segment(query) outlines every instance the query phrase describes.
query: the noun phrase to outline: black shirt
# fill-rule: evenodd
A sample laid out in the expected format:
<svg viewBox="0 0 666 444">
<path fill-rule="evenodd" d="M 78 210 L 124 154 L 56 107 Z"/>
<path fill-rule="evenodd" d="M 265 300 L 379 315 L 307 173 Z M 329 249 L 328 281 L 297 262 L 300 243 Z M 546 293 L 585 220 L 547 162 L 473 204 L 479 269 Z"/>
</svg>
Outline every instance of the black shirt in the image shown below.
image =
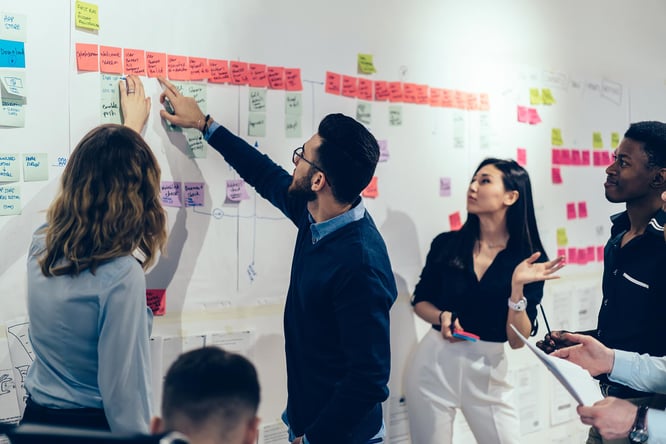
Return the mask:
<svg viewBox="0 0 666 444">
<path fill-rule="evenodd" d="M 459 244 L 460 231 L 441 233 L 433 241 L 427 257 L 426 263 L 414 292 L 413 305 L 422 301 L 428 301 L 439 309 L 457 313 L 460 324 L 466 331 L 478 335 L 483 341 L 502 342 L 507 341 L 506 326 L 508 311 L 507 301 L 511 294 L 511 280 L 515 267 L 526 258 L 510 242 L 506 249 L 499 252 L 483 276 L 479 281 L 473 269 L 472 250 L 468 252 L 465 260 L 468 265 L 464 265 L 458 261 L 447 260 L 448 252 Z M 533 326 L 537 314 L 536 307 L 543 295 L 544 282 L 534 282 L 524 286 L 524 295 L 528 302 L 527 314 Z M 435 330 L 440 330 L 440 325 L 432 325 Z M 538 261 L 545 261 L 544 254 Z"/>
</svg>

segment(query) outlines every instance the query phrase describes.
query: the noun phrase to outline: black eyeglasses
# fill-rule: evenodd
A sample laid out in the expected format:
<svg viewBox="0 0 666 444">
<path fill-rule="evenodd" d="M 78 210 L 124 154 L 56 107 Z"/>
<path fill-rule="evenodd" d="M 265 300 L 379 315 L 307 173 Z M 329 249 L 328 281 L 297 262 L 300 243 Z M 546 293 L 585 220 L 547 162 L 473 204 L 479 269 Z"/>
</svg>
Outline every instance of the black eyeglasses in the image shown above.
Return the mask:
<svg viewBox="0 0 666 444">
<path fill-rule="evenodd" d="M 292 158 L 292 162 L 297 165 L 298 159 L 299 159 L 304 161 L 313 167 L 325 174 L 325 171 L 320 167 L 314 163 L 308 160 L 304 157 L 304 146 L 302 146 L 297 148 L 293 151 Z"/>
</svg>

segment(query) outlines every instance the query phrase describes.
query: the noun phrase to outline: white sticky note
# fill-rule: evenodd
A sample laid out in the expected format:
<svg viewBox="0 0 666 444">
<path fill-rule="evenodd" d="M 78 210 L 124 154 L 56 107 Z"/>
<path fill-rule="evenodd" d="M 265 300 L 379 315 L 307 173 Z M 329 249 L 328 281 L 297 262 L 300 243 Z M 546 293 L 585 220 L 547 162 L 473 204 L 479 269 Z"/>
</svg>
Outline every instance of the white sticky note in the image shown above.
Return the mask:
<svg viewBox="0 0 666 444">
<path fill-rule="evenodd" d="M 23 155 L 23 173 L 24 181 L 28 182 L 31 181 L 43 181 L 48 180 L 48 153 L 32 153 Z"/>
<path fill-rule="evenodd" d="M 15 182 L 20 180 L 19 158 L 18 154 L 12 153 L 0 153 L 0 182 Z"/>
<path fill-rule="evenodd" d="M 22 14 L 16 14 L 8 12 L 1 12 L 0 15 L 1 20 L 0 27 L 0 39 L 25 42 L 27 37 L 27 16 Z"/>
</svg>

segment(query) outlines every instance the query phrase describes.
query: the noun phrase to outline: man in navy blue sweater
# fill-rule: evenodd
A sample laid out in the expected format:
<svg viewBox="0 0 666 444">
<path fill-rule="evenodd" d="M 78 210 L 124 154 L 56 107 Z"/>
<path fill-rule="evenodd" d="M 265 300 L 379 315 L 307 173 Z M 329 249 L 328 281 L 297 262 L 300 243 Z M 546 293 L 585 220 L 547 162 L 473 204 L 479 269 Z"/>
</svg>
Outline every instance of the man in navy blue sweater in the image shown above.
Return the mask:
<svg viewBox="0 0 666 444">
<path fill-rule="evenodd" d="M 293 152 L 294 176 L 201 112 L 194 99 L 182 96 L 174 86 L 164 79 L 159 79 L 165 89 L 160 98 L 161 102 L 169 101 L 174 113 L 160 112 L 164 119 L 177 126 L 201 130 L 209 144 L 218 151 L 240 176 L 287 216 L 298 228 L 284 315 L 284 327 L 288 385 L 288 404 L 283 418 L 290 428 L 290 438 L 294 444 L 361 444 L 382 442 L 384 435 L 381 403 L 387 398 L 390 365 L 389 311 L 398 294 L 384 242 L 359 195 L 372 179 L 379 156 L 378 144 L 369 131 L 353 119 L 341 114 L 329 114 L 321 122 L 317 133 Z"/>
</svg>

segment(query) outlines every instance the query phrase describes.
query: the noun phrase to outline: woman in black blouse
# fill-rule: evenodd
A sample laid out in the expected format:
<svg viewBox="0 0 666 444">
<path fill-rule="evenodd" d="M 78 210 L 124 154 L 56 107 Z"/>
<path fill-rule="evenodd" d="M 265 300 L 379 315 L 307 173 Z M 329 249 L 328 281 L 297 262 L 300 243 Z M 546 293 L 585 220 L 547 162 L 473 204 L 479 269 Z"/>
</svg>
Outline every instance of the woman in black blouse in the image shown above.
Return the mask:
<svg viewBox="0 0 666 444">
<path fill-rule="evenodd" d="M 406 374 L 406 391 L 412 440 L 415 444 L 450 443 L 456 409 L 461 409 L 478 443 L 517 443 L 520 439 L 520 429 L 515 409 L 507 400 L 512 388 L 506 381 L 507 364 L 504 352 L 504 342 L 508 341 L 511 348 L 519 348 L 524 344 L 511 328 L 511 323 L 525 336 L 536 333 L 536 306 L 542 298 L 544 280 L 556 278 L 555 273 L 564 265 L 563 258 L 548 261 L 537 231 L 530 181 L 526 170 L 514 161 L 490 158 L 483 161 L 476 170 L 467 192 L 468 219 L 460 230 L 442 233 L 433 240 L 420 280 L 415 289 L 413 303 L 416 314 L 432 325 L 432 329 L 418 345 Z M 461 339 L 463 331 L 480 337 L 477 341 Z"/>
</svg>

